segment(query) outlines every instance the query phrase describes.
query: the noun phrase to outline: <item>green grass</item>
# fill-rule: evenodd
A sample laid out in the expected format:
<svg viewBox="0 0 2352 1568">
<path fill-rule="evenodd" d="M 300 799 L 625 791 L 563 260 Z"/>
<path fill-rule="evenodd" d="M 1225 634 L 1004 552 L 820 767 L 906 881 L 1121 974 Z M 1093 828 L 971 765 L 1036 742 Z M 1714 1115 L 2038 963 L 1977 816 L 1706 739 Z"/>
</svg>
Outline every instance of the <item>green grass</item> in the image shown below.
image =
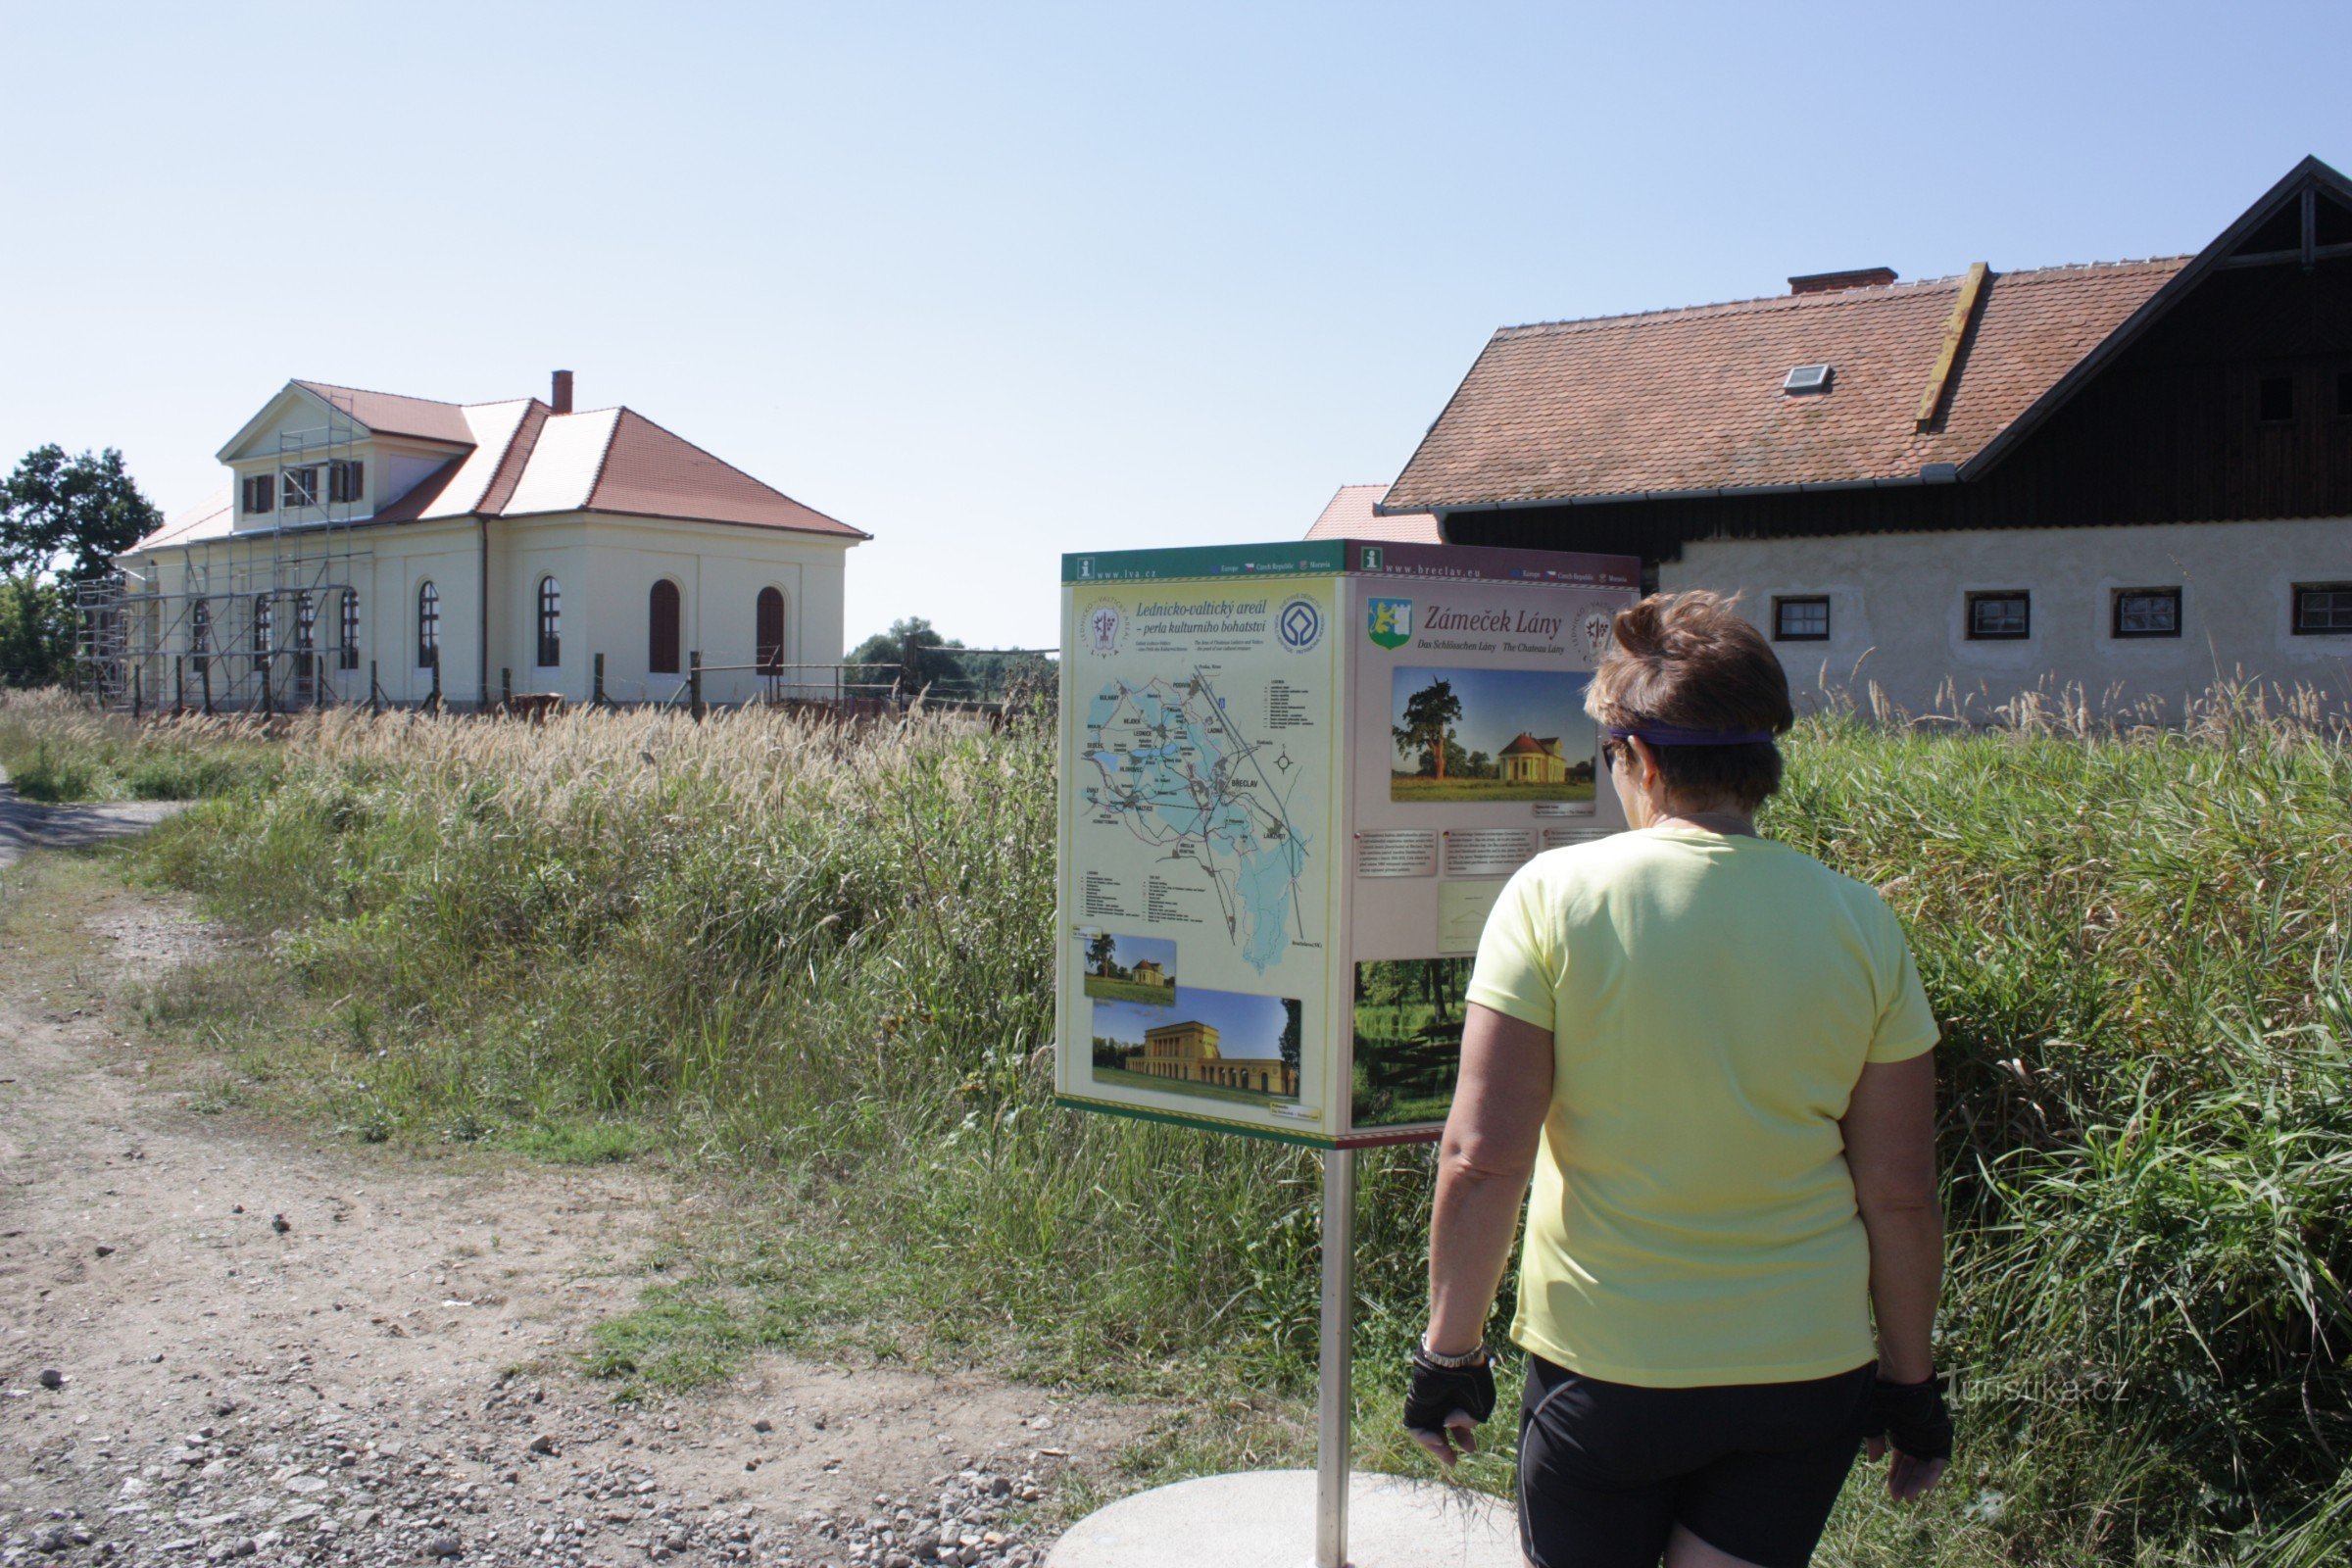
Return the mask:
<svg viewBox="0 0 2352 1568">
<path fill-rule="evenodd" d="M 1173 1005 L 1174 990 L 1172 985 L 1161 986 L 1114 979 L 1090 974 L 1083 977 L 1084 995 L 1100 1000 L 1132 1002 L 1159 1005 Z"/>
<path fill-rule="evenodd" d="M 1396 802 L 1560 802 L 1592 801 L 1595 789 L 1592 781 L 1549 784 L 1505 782 L 1498 779 L 1453 778 L 1440 779 L 1413 774 L 1391 773 L 1391 800 Z"/>
<path fill-rule="evenodd" d="M 135 852 L 144 869 L 274 945 L 276 969 L 176 982 L 151 1004 L 158 1026 L 215 1046 L 248 1093 L 306 1107 L 355 1138 L 580 1150 L 612 1135 L 763 1200 L 753 1232 L 670 1274 L 597 1351 L 618 1387 L 655 1394 L 719 1376 L 757 1346 L 956 1364 L 1178 1402 L 1149 1471 L 1301 1458 L 1317 1302 L 1314 1155 L 1282 1147 L 1051 1107 L 1052 744 L 1041 727 L 831 732 L 745 714 L 704 725 L 635 714 L 566 718 L 540 730 L 450 720 L 337 721 L 278 743 L 282 763 L 175 817 Z M 1907 924 L 1938 1016 L 1950 1262 L 1937 1353 L 1963 1380 L 1960 1462 L 1924 1509 L 1898 1510 L 1852 1484 L 1820 1560 L 1855 1564 L 2338 1563 L 2352 1550 L 2352 755 L 2301 717 L 2226 695 L 2186 733 L 1886 732 L 1836 717 L 1802 725 L 1765 829 L 1881 889 Z M 1405 1148 L 1359 1154 L 1359 1462 L 1415 1468 L 1392 1418 L 1403 1349 L 1419 1325 L 1431 1155 Z M 1508 1421 L 1471 1479 L 1507 1484 Z"/>
<path fill-rule="evenodd" d="M 259 727 L 241 719 L 154 719 L 136 724 L 125 715 L 104 714 L 57 691 L 0 692 L 0 765 L 21 797 L 45 804 L 141 800 L 192 800 L 218 796 L 273 775 L 279 760 Z"/>
<path fill-rule="evenodd" d="M 1241 1090 L 1221 1085 L 1175 1080 L 1137 1072 L 1123 1068 L 1106 1067 L 1099 1064 L 1090 1064 L 1091 1077 L 1096 1084 L 1112 1087 L 1142 1088 L 1164 1094 L 1178 1094 L 1194 1098 L 1262 1106 L 1276 1100 L 1295 1104 L 1298 1097 L 1277 1095 L 1267 1091 Z"/>
</svg>

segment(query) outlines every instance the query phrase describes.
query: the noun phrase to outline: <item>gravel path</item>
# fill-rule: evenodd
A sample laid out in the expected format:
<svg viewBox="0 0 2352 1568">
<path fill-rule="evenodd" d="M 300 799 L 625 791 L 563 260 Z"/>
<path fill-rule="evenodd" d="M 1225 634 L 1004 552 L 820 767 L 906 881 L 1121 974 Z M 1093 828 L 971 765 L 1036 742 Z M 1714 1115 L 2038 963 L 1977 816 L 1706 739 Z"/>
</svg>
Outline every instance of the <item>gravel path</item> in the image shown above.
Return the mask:
<svg viewBox="0 0 2352 1568">
<path fill-rule="evenodd" d="M 180 808 L 180 803 L 153 802 L 84 806 L 45 806 L 24 801 L 10 784 L 5 769 L 0 769 L 0 868 L 11 864 L 29 849 L 44 847 L 72 848 L 141 831 Z"/>
<path fill-rule="evenodd" d="M 636 1302 L 644 1252 L 692 1218 L 699 1197 L 653 1170 L 478 1166 L 412 1158 L 255 1124 L 148 1082 L 148 1066 L 109 1021 L 142 981 L 220 943 L 216 934 L 162 900 L 125 892 L 76 919 L 87 950 L 66 959 L 0 945 L 0 1563 L 542 1564 L 728 1563 L 1025 1568 L 1044 1552 L 1024 1514 L 1073 1465 L 1100 1475 L 1144 1423 L 1137 1412 L 981 1380 L 832 1368 L 767 1355 L 713 1396 L 631 1410 L 571 1369 L 589 1324 Z M 0 860 L 24 842 L 68 843 L 118 831 L 139 808 L 48 813 L 16 803 L 0 808 Z"/>
</svg>

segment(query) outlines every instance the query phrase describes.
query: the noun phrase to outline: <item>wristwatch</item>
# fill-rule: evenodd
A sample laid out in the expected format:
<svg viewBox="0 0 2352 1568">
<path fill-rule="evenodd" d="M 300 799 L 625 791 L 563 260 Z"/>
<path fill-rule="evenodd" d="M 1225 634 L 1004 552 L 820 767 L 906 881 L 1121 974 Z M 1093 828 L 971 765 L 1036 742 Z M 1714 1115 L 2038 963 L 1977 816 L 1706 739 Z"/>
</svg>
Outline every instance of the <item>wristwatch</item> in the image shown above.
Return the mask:
<svg viewBox="0 0 2352 1568">
<path fill-rule="evenodd" d="M 1439 1368 L 1456 1370 L 1474 1367 L 1484 1364 L 1488 1358 L 1486 1348 L 1481 1345 L 1468 1351 L 1455 1354 L 1441 1353 L 1430 1349 L 1425 1340 L 1416 1348 L 1416 1358 Z"/>
</svg>

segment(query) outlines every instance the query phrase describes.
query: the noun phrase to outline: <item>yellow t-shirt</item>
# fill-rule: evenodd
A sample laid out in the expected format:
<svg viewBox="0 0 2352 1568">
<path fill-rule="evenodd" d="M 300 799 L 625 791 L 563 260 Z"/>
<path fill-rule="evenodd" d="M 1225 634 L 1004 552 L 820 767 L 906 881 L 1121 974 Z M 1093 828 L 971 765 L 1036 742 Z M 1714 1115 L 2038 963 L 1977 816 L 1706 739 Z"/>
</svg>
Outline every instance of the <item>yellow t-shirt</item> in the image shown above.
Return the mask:
<svg viewBox="0 0 2352 1568">
<path fill-rule="evenodd" d="M 1655 1388 L 1795 1381 L 1847 1372 L 1875 1355 L 1867 1297 L 1868 1254 L 1838 1125 L 1864 1062 L 1901 1060 L 1933 1048 L 1938 1032 L 1899 923 L 1873 890 L 1782 844 L 1681 827 L 1638 831 L 1539 856 L 1510 880 L 1487 921 L 1467 997 L 1554 1034 L 1555 1077 L 1533 1187 L 1513 1339 L 1526 1348 L 1592 1378 Z"/>
</svg>

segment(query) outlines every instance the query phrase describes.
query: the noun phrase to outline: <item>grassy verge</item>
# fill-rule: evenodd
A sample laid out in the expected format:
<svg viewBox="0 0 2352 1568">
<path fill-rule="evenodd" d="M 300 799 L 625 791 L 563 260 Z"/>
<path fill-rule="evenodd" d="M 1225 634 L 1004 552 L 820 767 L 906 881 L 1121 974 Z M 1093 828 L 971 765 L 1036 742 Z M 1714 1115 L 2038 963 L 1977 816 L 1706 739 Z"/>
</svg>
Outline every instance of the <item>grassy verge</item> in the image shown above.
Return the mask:
<svg viewBox="0 0 2352 1568">
<path fill-rule="evenodd" d="M 125 716 L 101 713 L 61 691 L 0 691 L 0 769 L 23 798 L 47 804 L 137 800 L 190 800 L 223 795 L 245 784 L 267 781 L 275 771 L 279 760 L 260 725 L 245 719 L 181 718 L 134 723 Z"/>
<path fill-rule="evenodd" d="M 147 869 L 255 933 L 279 933 L 277 986 L 306 1022 L 269 1046 L 274 1084 L 363 1139 L 512 1143 L 595 1158 L 658 1148 L 762 1196 L 776 1221 L 759 1234 L 698 1248 L 601 1349 L 606 1372 L 653 1392 L 717 1375 L 754 1345 L 990 1366 L 1045 1382 L 1171 1397 L 1192 1414 L 1142 1461 L 1153 1469 L 1301 1457 L 1315 1325 L 1315 1160 L 1302 1152 L 1048 1108 L 1052 751 L 1044 735 L 926 725 L 852 734 L 742 713 L 704 724 L 631 713 L 566 717 L 545 728 L 346 715 L 298 729 L 282 767 L 165 825 L 139 854 Z M 1962 1464 L 1925 1510 L 1894 1511 L 1858 1480 L 1842 1503 L 1822 1560 L 1860 1563 L 2337 1562 L 2352 1544 L 2352 1392 L 2344 1281 L 2352 1263 L 2352 759 L 2298 718 L 2224 704 L 2190 735 L 1889 734 L 1831 719 L 1803 731 L 1768 830 L 1881 887 L 1908 923 L 1941 1019 L 1951 1250 L 1941 1356 L 1961 1377 Z M 1404 1149 L 1360 1157 L 1361 1461 L 1412 1468 L 1391 1417 L 1401 1352 L 1418 1319 L 1429 1156 Z M 236 1041 L 268 999 L 194 980 L 157 1004 L 166 1024 Z M 1477 1485 L 1505 1484 L 1508 1448 L 1473 1469 Z"/>
</svg>

